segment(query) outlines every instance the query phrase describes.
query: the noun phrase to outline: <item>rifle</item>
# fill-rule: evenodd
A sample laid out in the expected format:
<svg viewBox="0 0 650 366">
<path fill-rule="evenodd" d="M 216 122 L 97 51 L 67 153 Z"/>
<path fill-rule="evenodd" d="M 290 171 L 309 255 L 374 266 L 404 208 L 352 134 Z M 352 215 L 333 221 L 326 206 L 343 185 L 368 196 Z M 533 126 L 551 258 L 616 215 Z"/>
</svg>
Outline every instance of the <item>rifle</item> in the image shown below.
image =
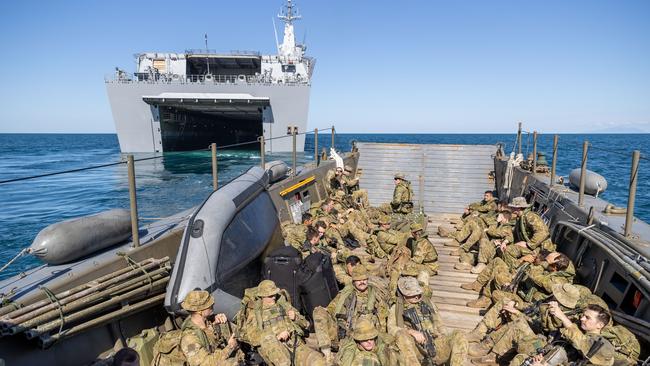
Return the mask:
<svg viewBox="0 0 650 366">
<path fill-rule="evenodd" d="M 426 358 L 429 363 L 433 365 L 433 360 L 436 355 L 436 350 L 432 335 L 428 331 L 423 328 L 421 320 L 418 316 L 415 308 L 411 308 L 404 311 L 403 316 L 407 321 L 415 327 L 415 329 L 423 334 L 426 340 L 423 346 L 427 356 Z"/>
<path fill-rule="evenodd" d="M 537 349 L 535 355 L 530 356 L 525 359 L 519 366 L 531 366 L 534 362 L 535 357 L 539 355 L 545 355 L 544 361 L 551 359 L 555 354 L 555 352 L 551 352 L 556 348 L 555 341 L 560 333 L 556 331 L 549 334 L 548 341 L 546 345 Z"/>
<path fill-rule="evenodd" d="M 519 267 L 513 279 L 509 284 L 504 286 L 503 290 L 507 292 L 514 293 L 516 292 L 521 282 L 525 277 L 526 276 L 526 272 L 530 266 L 530 263 L 526 262 Z"/>
<path fill-rule="evenodd" d="M 598 338 L 591 346 L 589 350 L 585 356 L 580 360 L 573 363 L 572 366 L 582 366 L 586 365 L 590 358 L 594 356 L 603 346 L 605 343 L 602 337 L 598 337 Z"/>
<path fill-rule="evenodd" d="M 352 329 L 353 314 L 356 307 L 357 298 L 355 294 L 350 295 L 353 297 L 348 307 L 347 306 L 347 311 L 346 315 L 344 319 L 339 315 L 337 313 L 337 318 L 341 320 L 345 320 L 344 327 L 339 323 L 337 332 L 339 340 L 342 340 L 346 338 L 348 331 Z"/>
</svg>

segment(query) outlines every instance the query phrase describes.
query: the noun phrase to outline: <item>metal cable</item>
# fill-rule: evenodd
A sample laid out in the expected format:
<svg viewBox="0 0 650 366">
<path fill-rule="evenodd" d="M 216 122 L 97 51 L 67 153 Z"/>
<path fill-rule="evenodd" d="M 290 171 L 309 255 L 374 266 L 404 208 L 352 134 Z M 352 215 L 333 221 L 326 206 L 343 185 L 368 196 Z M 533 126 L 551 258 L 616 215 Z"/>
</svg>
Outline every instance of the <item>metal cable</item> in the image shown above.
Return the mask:
<svg viewBox="0 0 650 366">
<path fill-rule="evenodd" d="M 119 165 L 126 164 L 126 161 L 121 161 L 117 162 L 86 167 L 54 172 L 31 176 L 15 178 L 4 180 L 0 180 L 0 184 L 4 184 L 9 183 L 40 178 L 52 176 L 83 171 L 96 169 Z M 241 146 L 250 144 L 259 143 L 259 140 L 254 140 L 252 141 L 244 142 L 226 145 L 217 147 L 222 149 Z M 165 158 L 164 154 L 151 157 L 134 159 L 134 162 L 144 161 Z M 267 141 L 283 138 L 291 137 L 291 135 L 286 135 L 265 139 Z M 204 149 L 190 150 L 183 152 L 197 152 L 210 150 L 210 147 Z M 332 127 L 323 129 L 319 129 L 319 131 L 325 131 L 332 130 Z M 314 131 L 312 131 L 295 134 L 298 135 L 305 135 Z"/>
</svg>

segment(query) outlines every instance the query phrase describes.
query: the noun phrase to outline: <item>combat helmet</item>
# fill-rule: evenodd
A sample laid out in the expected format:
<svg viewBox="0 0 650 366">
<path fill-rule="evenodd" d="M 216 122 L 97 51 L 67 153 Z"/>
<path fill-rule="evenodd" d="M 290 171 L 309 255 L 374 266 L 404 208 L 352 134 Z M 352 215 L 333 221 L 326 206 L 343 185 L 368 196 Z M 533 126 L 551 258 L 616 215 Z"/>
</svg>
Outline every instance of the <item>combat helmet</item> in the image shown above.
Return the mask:
<svg viewBox="0 0 650 366">
<path fill-rule="evenodd" d="M 192 312 L 198 312 L 210 308 L 214 304 L 214 300 L 211 295 L 207 291 L 201 290 L 193 290 L 187 295 L 181 304 L 181 307 L 186 310 Z"/>
<path fill-rule="evenodd" d="M 270 280 L 264 280 L 258 285 L 257 292 L 257 296 L 260 297 L 270 297 L 276 295 L 280 292 L 280 289 L 276 286 L 274 282 Z"/>
<path fill-rule="evenodd" d="M 398 281 L 398 287 L 403 296 L 407 296 L 409 297 L 423 294 L 423 290 L 418 281 L 415 277 L 401 277 Z"/>
<path fill-rule="evenodd" d="M 524 197 L 519 196 L 512 199 L 508 206 L 512 208 L 517 208 L 524 209 L 530 207 L 530 206 Z"/>
<path fill-rule="evenodd" d="M 352 336 L 355 341 L 363 341 L 377 338 L 378 332 L 374 325 L 370 320 L 365 318 L 358 319 L 359 320 L 354 328 Z"/>
</svg>

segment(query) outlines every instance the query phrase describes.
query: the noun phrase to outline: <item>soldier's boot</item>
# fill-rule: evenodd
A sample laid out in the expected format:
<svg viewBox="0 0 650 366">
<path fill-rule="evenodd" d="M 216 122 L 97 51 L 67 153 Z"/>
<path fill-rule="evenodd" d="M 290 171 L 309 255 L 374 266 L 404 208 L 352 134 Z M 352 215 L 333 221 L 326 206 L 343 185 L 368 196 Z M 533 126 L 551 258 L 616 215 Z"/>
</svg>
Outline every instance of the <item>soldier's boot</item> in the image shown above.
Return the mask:
<svg viewBox="0 0 650 366">
<path fill-rule="evenodd" d="M 472 281 L 474 282 L 462 284 L 460 287 L 463 289 L 473 291 L 478 292 L 482 289 L 483 285 L 477 281 Z"/>
<path fill-rule="evenodd" d="M 460 243 L 455 239 L 450 240 L 452 241 L 447 241 L 443 243 L 444 246 L 449 247 L 460 247 Z"/>
<path fill-rule="evenodd" d="M 449 225 L 441 225 L 439 226 L 438 227 L 438 234 L 442 237 L 446 237 L 451 238 L 456 231 L 454 227 Z"/>
<path fill-rule="evenodd" d="M 492 341 L 488 339 L 479 343 L 474 343 L 469 346 L 469 348 L 468 353 L 470 357 L 482 357 L 488 355 L 488 354 L 492 348 L 493 344 L 493 342 Z"/>
<path fill-rule="evenodd" d="M 467 341 L 471 343 L 477 343 L 483 340 L 487 334 L 488 330 L 487 326 L 482 321 L 470 332 L 466 336 Z"/>
<path fill-rule="evenodd" d="M 462 271 L 467 271 L 471 270 L 472 266 L 470 263 L 464 262 L 460 262 L 454 265 L 454 269 Z"/>
<path fill-rule="evenodd" d="M 472 267 L 473 268 L 469 271 L 473 274 L 478 274 L 482 272 L 487 266 L 485 263 L 478 263 L 476 266 Z"/>
<path fill-rule="evenodd" d="M 473 308 L 486 309 L 492 304 L 492 300 L 486 296 L 482 296 L 478 298 L 478 299 L 467 302 L 467 306 Z"/>
</svg>

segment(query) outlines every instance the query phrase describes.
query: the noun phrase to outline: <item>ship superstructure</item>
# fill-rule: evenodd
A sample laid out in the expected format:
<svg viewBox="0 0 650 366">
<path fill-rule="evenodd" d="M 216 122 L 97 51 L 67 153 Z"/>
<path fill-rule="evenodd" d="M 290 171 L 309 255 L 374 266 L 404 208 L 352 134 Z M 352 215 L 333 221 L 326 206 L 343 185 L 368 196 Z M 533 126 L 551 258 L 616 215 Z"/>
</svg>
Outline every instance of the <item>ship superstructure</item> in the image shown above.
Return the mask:
<svg viewBox="0 0 650 366">
<path fill-rule="evenodd" d="M 262 55 L 258 52 L 236 51 L 225 54 L 207 48 L 202 50 L 188 50 L 182 53 L 163 53 L 153 52 L 136 54 L 136 72 L 131 75 L 117 68 L 114 76 L 105 81 L 120 146 L 122 152 L 157 152 L 202 149 L 214 142 L 221 146 L 256 140 L 261 134 L 267 139 L 287 134 L 287 126 L 298 126 L 298 132 L 305 132 L 307 125 L 310 85 L 315 59 L 305 56 L 306 46 L 295 41 L 294 22 L 301 18 L 291 0 L 288 0 L 278 17 L 284 24 L 284 35 L 282 43 L 277 45 L 278 55 Z M 291 142 L 287 139 L 273 139 L 266 144 L 266 149 L 272 151 L 291 151 Z M 304 135 L 298 135 L 297 150 L 304 149 Z"/>
</svg>

